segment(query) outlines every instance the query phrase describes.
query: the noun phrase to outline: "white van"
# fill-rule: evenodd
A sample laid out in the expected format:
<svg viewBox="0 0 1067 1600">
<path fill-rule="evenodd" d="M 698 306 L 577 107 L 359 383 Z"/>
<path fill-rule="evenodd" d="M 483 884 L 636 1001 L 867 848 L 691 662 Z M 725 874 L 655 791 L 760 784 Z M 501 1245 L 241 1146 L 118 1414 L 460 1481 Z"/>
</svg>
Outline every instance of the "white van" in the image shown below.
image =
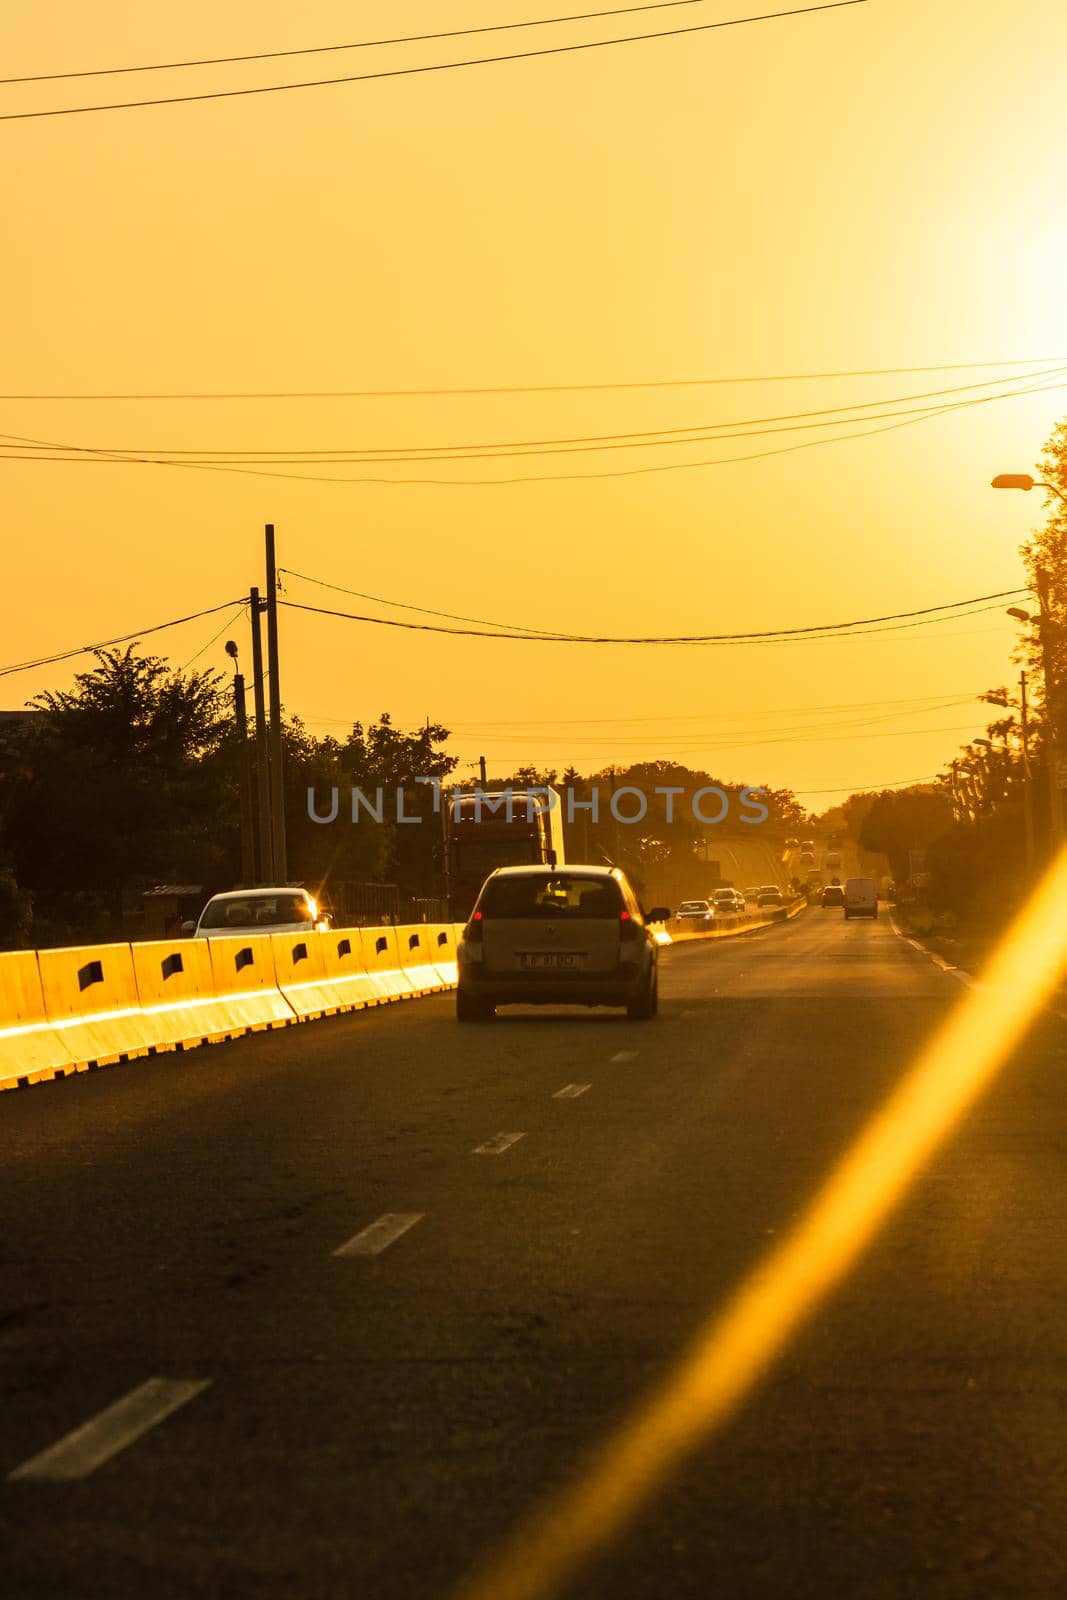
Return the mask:
<svg viewBox="0 0 1067 1600">
<path fill-rule="evenodd" d="M 854 878 L 846 879 L 844 887 L 844 915 L 846 920 L 853 916 L 869 916 L 876 919 L 878 915 L 878 903 L 877 888 L 874 880 L 869 878 Z"/>
</svg>

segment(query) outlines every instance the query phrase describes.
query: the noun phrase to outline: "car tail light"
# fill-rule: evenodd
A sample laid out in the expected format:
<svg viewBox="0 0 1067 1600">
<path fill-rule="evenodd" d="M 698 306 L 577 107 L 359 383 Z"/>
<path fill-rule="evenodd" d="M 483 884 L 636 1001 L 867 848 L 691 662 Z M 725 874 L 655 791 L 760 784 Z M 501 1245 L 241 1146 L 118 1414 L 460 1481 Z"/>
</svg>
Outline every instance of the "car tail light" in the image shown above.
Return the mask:
<svg viewBox="0 0 1067 1600">
<path fill-rule="evenodd" d="M 464 932 L 464 938 L 469 943 L 481 943 L 483 939 L 483 913 L 479 910 L 474 910 Z"/>
<path fill-rule="evenodd" d="M 624 909 L 620 914 L 620 939 L 624 941 L 630 941 L 638 938 L 638 927 L 628 911 Z"/>
</svg>

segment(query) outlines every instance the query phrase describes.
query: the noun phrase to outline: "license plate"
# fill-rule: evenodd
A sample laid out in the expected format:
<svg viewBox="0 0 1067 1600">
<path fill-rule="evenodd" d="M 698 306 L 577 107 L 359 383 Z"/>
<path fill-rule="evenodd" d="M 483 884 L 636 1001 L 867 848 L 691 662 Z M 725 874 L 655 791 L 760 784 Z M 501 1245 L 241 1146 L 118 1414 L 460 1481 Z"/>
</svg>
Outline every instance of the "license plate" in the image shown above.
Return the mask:
<svg viewBox="0 0 1067 1600">
<path fill-rule="evenodd" d="M 577 970 L 584 960 L 584 954 L 565 952 L 537 952 L 535 953 L 521 953 L 519 957 L 520 967 L 524 970 L 540 969 L 563 970 Z"/>
</svg>

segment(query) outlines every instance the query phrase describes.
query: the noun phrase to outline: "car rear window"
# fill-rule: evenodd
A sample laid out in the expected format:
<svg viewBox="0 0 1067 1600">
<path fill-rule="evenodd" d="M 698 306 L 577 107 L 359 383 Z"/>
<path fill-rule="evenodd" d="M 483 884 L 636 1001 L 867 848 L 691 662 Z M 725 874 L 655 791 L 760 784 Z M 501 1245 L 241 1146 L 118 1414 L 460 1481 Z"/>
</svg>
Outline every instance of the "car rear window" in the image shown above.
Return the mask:
<svg viewBox="0 0 1067 1600">
<path fill-rule="evenodd" d="M 311 912 L 303 894 L 279 894 L 272 896 L 259 896 L 244 898 L 228 898 L 211 901 L 205 909 L 199 925 L 204 928 L 223 930 L 229 927 L 242 929 L 261 926 L 267 928 L 284 924 L 311 921 Z"/>
<path fill-rule="evenodd" d="M 614 880 L 545 875 L 528 875 L 491 879 L 486 885 L 478 906 L 486 918 L 583 918 L 618 917 L 623 909 L 622 893 Z"/>
</svg>

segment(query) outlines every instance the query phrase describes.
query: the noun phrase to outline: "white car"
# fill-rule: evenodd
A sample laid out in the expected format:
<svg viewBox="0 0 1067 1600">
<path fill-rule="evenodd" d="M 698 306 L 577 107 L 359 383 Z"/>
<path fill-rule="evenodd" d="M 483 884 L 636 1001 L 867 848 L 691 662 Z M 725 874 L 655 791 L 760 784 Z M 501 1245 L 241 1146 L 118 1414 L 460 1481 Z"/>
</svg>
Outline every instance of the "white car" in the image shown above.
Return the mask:
<svg viewBox="0 0 1067 1600">
<path fill-rule="evenodd" d="M 617 868 L 568 865 L 564 867 L 520 866 L 499 868 L 487 878 L 458 944 L 457 1020 L 464 1022 L 488 1020 L 499 1004 L 566 1004 L 624 1006 L 630 1019 L 645 1020 L 655 1015 L 658 1002 L 658 945 L 650 925 L 668 920 L 671 912 L 662 906 L 644 913 L 625 875 Z"/>
<path fill-rule="evenodd" d="M 241 936 L 253 934 L 298 932 L 328 929 L 331 925 L 330 915 L 320 909 L 314 896 L 307 889 L 288 887 L 265 887 L 220 893 L 210 899 L 196 923 L 188 922 L 183 925 L 183 933 L 198 937 Z"/>
<path fill-rule="evenodd" d="M 868 916 L 874 919 L 878 918 L 878 902 L 877 887 L 873 878 L 847 878 L 844 887 L 844 915 L 846 920 L 856 916 Z"/>
<path fill-rule="evenodd" d="M 710 924 L 713 919 L 712 907 L 709 901 L 705 899 L 684 900 L 680 905 L 676 914 L 676 918 L 679 923 L 693 926 Z"/>
</svg>

